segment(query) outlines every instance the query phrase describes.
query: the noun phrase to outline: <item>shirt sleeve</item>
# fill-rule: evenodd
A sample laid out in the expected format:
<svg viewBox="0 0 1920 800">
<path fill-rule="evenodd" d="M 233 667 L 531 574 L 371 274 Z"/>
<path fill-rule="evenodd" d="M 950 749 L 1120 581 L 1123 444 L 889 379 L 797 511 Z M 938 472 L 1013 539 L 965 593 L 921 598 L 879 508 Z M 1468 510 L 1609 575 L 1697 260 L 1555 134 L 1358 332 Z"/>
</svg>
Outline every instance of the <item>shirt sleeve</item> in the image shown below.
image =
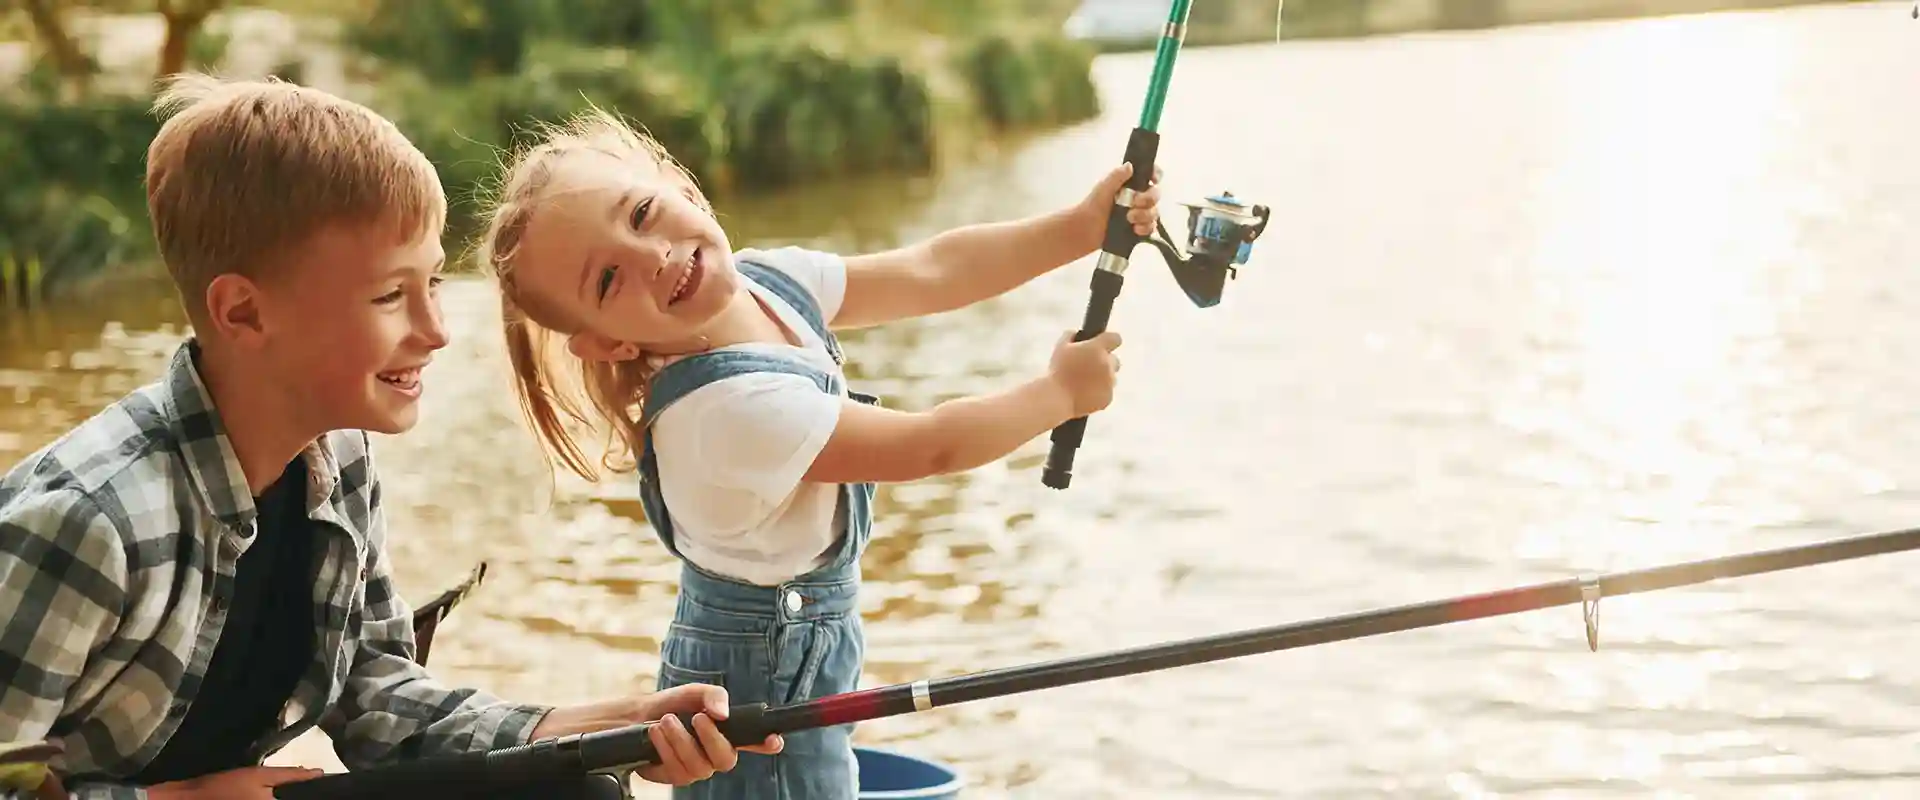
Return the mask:
<svg viewBox="0 0 1920 800">
<path fill-rule="evenodd" d="M 663 487 L 671 506 L 693 509 L 713 527 L 725 531 L 753 526 L 792 493 L 834 432 L 841 407 L 841 399 L 823 392 L 807 377 L 777 373 L 752 373 L 714 382 L 689 393 L 665 413 L 655 427 L 663 472 Z M 711 501 L 718 493 L 747 501 L 722 504 Z M 676 479 L 684 474 L 693 481 Z"/>
<path fill-rule="evenodd" d="M 45 739 L 64 709 L 65 698 L 80 678 L 92 654 L 109 641 L 121 619 L 127 597 L 128 565 L 119 530 L 91 497 L 75 488 L 30 495 L 0 509 L 0 607 L 8 610 L 0 622 L 0 741 L 35 741 Z M 86 798 L 135 797 L 133 787 L 101 785 L 75 791 L 75 796 Z M 111 733 L 82 728 L 81 734 Z"/>
<path fill-rule="evenodd" d="M 362 619 L 355 631 L 355 653 L 339 702 L 321 719 L 320 726 L 329 737 L 343 765 L 352 771 L 403 759 L 479 751 L 523 745 L 551 706 L 511 703 L 473 689 L 444 686 L 417 663 L 410 607 L 396 592 L 385 548 L 385 522 L 379 482 L 369 451 L 363 463 L 369 507 L 368 550 Z"/>
<path fill-rule="evenodd" d="M 843 304 L 847 282 L 846 263 L 842 257 L 833 253 L 797 247 L 783 247 L 778 249 L 752 251 L 757 261 L 780 270 L 791 276 L 811 292 L 820 307 L 823 320 L 830 326 Z"/>
</svg>

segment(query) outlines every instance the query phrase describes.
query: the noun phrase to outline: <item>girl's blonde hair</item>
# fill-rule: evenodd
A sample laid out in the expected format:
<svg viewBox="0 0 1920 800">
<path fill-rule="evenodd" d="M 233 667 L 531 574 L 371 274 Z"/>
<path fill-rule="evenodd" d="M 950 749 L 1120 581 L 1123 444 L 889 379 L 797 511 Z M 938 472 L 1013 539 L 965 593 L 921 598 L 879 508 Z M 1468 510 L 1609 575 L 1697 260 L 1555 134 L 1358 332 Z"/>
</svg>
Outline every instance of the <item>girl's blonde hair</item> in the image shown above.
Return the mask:
<svg viewBox="0 0 1920 800">
<path fill-rule="evenodd" d="M 565 352 L 564 338 L 582 331 L 583 324 L 533 292 L 524 291 L 515 278 L 520 247 L 531 217 L 543 202 L 566 187 L 555 186 L 556 166 L 566 156 L 587 154 L 610 157 L 636 170 L 666 178 L 709 214 L 713 210 L 693 177 L 656 140 L 601 109 L 590 108 L 557 125 L 541 123 L 533 144 L 506 161 L 496 198 L 482 215 L 486 225 L 476 248 L 479 267 L 495 276 L 500 293 L 503 330 L 520 406 L 547 455 L 590 482 L 599 478 L 566 423 L 592 426 L 596 421 L 609 426 L 600 462 L 611 473 L 631 471 L 642 447 L 644 394 L 652 371 L 645 356 L 625 361 L 590 361 Z M 571 377 L 599 417 L 590 421 L 575 394 L 559 386 L 565 366 L 571 366 Z"/>
</svg>

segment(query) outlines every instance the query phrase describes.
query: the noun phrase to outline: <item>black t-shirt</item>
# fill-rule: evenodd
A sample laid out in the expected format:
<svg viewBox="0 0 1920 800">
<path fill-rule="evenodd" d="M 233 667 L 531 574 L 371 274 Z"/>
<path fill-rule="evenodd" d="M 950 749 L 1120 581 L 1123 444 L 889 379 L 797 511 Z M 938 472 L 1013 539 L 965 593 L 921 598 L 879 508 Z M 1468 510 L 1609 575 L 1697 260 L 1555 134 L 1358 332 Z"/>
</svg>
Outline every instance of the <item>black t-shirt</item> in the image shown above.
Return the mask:
<svg viewBox="0 0 1920 800">
<path fill-rule="evenodd" d="M 255 500 L 259 515 L 255 539 L 240 559 L 229 598 L 227 620 L 200 690 L 178 729 L 155 759 L 133 778 L 135 783 L 150 785 L 254 765 L 253 745 L 278 728 L 278 717 L 314 657 L 317 627 L 313 597 L 315 537 L 305 506 L 307 471 L 304 458 L 295 458 L 277 481 Z"/>
</svg>

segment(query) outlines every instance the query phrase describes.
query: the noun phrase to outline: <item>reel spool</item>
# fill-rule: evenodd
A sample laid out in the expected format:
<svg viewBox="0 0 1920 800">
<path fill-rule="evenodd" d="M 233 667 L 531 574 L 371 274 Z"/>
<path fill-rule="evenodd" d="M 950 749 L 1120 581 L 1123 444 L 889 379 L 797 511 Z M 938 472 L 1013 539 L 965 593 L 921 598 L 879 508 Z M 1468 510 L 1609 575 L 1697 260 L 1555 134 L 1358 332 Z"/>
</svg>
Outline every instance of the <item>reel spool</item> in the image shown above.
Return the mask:
<svg viewBox="0 0 1920 800">
<path fill-rule="evenodd" d="M 1270 219 L 1270 209 L 1261 205 L 1249 205 L 1225 191 L 1196 202 L 1181 202 L 1189 211 L 1184 253 L 1175 245 L 1163 224 L 1158 225 L 1159 236 L 1144 239 L 1159 250 L 1181 288 L 1196 306 L 1206 308 L 1217 305 L 1223 296 L 1225 280 L 1237 276 L 1236 266 L 1247 262 L 1251 255 L 1253 242 L 1263 233 Z"/>
</svg>

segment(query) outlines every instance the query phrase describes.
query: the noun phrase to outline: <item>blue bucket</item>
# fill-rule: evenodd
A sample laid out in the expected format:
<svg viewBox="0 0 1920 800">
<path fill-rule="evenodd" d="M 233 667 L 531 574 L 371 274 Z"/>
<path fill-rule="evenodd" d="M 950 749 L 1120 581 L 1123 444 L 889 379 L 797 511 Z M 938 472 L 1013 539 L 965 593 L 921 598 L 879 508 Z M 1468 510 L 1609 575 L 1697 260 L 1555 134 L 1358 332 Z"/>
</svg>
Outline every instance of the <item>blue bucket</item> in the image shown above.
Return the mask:
<svg viewBox="0 0 1920 800">
<path fill-rule="evenodd" d="M 947 800 L 958 797 L 962 784 L 959 774 L 948 766 L 895 751 L 865 747 L 854 747 L 859 770 L 859 800 Z"/>
</svg>

